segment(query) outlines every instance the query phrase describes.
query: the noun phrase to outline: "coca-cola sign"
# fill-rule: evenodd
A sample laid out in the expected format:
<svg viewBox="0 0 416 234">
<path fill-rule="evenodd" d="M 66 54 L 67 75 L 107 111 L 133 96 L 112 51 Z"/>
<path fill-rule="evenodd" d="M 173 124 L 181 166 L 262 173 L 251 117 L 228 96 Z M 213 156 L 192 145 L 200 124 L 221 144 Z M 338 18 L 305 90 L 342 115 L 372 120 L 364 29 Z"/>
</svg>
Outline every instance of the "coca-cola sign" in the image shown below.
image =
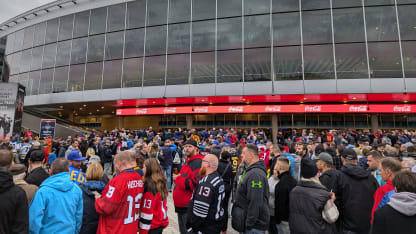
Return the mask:
<svg viewBox="0 0 416 234">
<path fill-rule="evenodd" d="M 136 109 L 136 114 L 147 114 L 147 109 Z"/>
<path fill-rule="evenodd" d="M 165 108 L 164 111 L 164 113 L 176 113 L 176 108 Z"/>
<path fill-rule="evenodd" d="M 266 106 L 265 109 L 266 112 L 280 112 L 281 110 L 281 106 Z"/>
<path fill-rule="evenodd" d="M 117 113 L 115 114 L 120 115 L 122 114 L 122 110 L 117 110 Z"/>
<path fill-rule="evenodd" d="M 313 106 L 305 106 L 305 112 L 321 112 L 322 106 L 320 105 L 317 105 Z"/>
<path fill-rule="evenodd" d="M 194 112 L 201 113 L 206 113 L 210 110 L 209 109 L 208 107 L 195 107 L 194 110 Z"/>
<path fill-rule="evenodd" d="M 228 108 L 228 112 L 243 112 L 244 110 L 245 109 L 241 106 L 237 106 L 235 107 L 231 106 Z"/>
<path fill-rule="evenodd" d="M 411 112 L 412 110 L 411 106 L 400 106 L 396 105 L 395 107 L 394 105 L 393 112 Z"/>
<path fill-rule="evenodd" d="M 349 112 L 366 112 L 368 108 L 368 106 L 367 105 L 363 105 L 355 106 L 353 105 L 349 107 Z"/>
</svg>

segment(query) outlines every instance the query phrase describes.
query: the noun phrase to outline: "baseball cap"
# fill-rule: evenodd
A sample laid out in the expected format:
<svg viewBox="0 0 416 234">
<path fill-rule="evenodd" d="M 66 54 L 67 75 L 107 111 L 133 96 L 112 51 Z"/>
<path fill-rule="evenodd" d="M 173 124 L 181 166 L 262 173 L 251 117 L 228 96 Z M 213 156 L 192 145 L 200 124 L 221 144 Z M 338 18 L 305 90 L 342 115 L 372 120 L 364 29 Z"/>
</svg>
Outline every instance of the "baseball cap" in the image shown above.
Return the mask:
<svg viewBox="0 0 416 234">
<path fill-rule="evenodd" d="M 21 164 L 14 164 L 14 166 L 8 171 L 10 171 L 12 175 L 18 175 L 23 173 L 26 172 L 27 169 L 25 165 Z"/>
<path fill-rule="evenodd" d="M 184 144 L 184 145 L 188 145 L 188 144 L 198 148 L 198 144 L 195 140 L 191 138 L 192 139 L 187 140 Z"/>
<path fill-rule="evenodd" d="M 351 149 L 347 149 L 343 151 L 342 156 L 343 157 L 348 160 L 355 160 L 357 159 L 357 155 L 355 151 L 356 150 Z"/>
<path fill-rule="evenodd" d="M 41 150 L 35 150 L 31 152 L 30 157 L 30 161 L 34 162 L 39 161 L 43 161 L 45 158 L 44 152 Z"/>
<path fill-rule="evenodd" d="M 81 152 L 77 150 L 75 151 L 73 151 L 68 154 L 68 158 L 66 159 L 73 161 L 81 161 L 86 159 L 85 157 L 81 157 Z"/>
<path fill-rule="evenodd" d="M 40 142 L 36 141 L 35 141 L 31 143 L 33 144 L 31 145 L 36 146 L 40 146 Z"/>
<path fill-rule="evenodd" d="M 316 158 L 317 159 L 318 159 L 328 164 L 332 164 L 331 165 L 333 164 L 333 159 L 331 155 L 325 152 L 320 153 Z"/>
</svg>

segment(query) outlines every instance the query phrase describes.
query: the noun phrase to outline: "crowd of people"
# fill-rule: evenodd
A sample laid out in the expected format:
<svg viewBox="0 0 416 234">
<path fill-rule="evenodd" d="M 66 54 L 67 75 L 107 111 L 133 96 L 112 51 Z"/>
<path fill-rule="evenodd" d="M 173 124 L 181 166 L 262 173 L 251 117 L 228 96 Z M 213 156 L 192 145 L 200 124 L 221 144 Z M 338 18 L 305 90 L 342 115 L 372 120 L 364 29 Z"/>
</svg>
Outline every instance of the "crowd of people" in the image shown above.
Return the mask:
<svg viewBox="0 0 416 234">
<path fill-rule="evenodd" d="M 270 132 L 264 129 L 167 129 L 155 130 L 150 126 L 148 129 L 115 129 L 111 131 L 93 131 L 88 134 L 65 138 L 40 138 L 30 130 L 21 135 L 0 140 L 0 233 L 161 233 L 169 224 L 169 219 L 178 219 L 180 233 L 225 233 L 231 228 L 240 233 L 312 233 L 340 233 L 344 234 L 379 233 L 416 233 L 416 131 L 398 130 L 372 133 L 368 130 L 293 130 L 278 133 L 274 143 Z M 167 198 L 172 196 L 177 217 L 168 217 Z M 227 227 L 230 218 L 232 227 Z"/>
</svg>

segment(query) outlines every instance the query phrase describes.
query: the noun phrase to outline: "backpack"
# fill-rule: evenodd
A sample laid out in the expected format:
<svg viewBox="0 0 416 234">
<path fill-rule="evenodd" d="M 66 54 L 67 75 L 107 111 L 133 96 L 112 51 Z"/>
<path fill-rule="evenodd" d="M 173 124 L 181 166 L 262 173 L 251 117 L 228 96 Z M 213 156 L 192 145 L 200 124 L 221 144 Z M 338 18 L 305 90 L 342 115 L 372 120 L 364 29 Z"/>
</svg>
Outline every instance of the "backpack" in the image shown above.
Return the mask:
<svg viewBox="0 0 416 234">
<path fill-rule="evenodd" d="M 177 165 L 181 165 L 182 163 L 182 161 L 180 156 L 177 150 L 176 149 L 173 153 L 173 164 Z"/>
</svg>

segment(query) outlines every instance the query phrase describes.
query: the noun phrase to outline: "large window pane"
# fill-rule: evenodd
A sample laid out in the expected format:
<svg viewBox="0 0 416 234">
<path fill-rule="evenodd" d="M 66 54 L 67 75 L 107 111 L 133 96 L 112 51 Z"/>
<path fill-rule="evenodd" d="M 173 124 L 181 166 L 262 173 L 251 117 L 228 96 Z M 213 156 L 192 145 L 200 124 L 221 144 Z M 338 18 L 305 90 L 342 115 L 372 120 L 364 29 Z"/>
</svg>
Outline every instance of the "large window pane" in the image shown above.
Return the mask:
<svg viewBox="0 0 416 234">
<path fill-rule="evenodd" d="M 192 56 L 192 67 L 191 72 L 192 80 L 192 84 L 213 83 L 215 82 L 215 53 L 213 52 L 208 52 L 206 53 L 193 53 Z"/>
<path fill-rule="evenodd" d="M 198 20 L 207 19 L 211 19 L 215 18 L 216 14 L 216 0 L 193 0 L 192 7 L 192 17 L 193 21 Z"/>
<path fill-rule="evenodd" d="M 30 95 L 38 95 L 39 93 L 39 89 L 40 79 L 41 71 L 33 71 L 35 72 L 30 72 L 29 79 L 29 86 L 32 87 L 31 92 L 30 90 Z"/>
<path fill-rule="evenodd" d="M 29 96 L 30 95 L 31 87 L 29 83 L 29 74 L 31 73 L 23 73 L 25 74 L 20 74 L 19 77 L 19 83 L 23 85 L 26 89 L 25 88 L 26 94 L 26 96 Z M 10 83 L 10 80 L 9 81 Z"/>
<path fill-rule="evenodd" d="M 302 26 L 303 32 L 303 42 L 306 44 L 330 43 L 332 43 L 331 26 L 331 19 L 329 10 L 324 10 L 320 11 L 311 11 L 303 12 L 302 14 L 303 28 Z"/>
<path fill-rule="evenodd" d="M 106 22 L 107 14 L 107 8 L 105 7 L 101 8 L 91 10 L 90 23 L 90 35 L 93 34 L 105 33 Z"/>
<path fill-rule="evenodd" d="M 6 55 L 7 55 L 13 52 L 14 48 L 15 33 L 10 33 L 12 34 L 7 35 L 7 42 L 5 51 Z"/>
<path fill-rule="evenodd" d="M 303 80 L 302 71 L 302 65 L 301 46 L 292 46 L 290 47 L 275 47 L 273 55 L 274 57 L 274 64 L 275 80 Z"/>
<path fill-rule="evenodd" d="M 206 21 L 194 22 L 192 25 L 192 51 L 207 51 L 214 50 L 215 48 L 215 20 L 209 20 L 211 21 Z"/>
<path fill-rule="evenodd" d="M 49 68 L 54 66 L 55 62 L 56 53 L 57 45 L 55 42 L 54 44 L 50 44 L 45 46 L 43 59 L 42 68 Z"/>
<path fill-rule="evenodd" d="M 335 42 L 360 42 L 365 41 L 364 30 L 363 15 L 362 8 L 348 8 L 344 9 L 333 9 L 334 31 L 334 36 Z"/>
<path fill-rule="evenodd" d="M 133 28 L 144 27 L 145 22 L 146 10 L 146 0 L 135 0 L 137 1 L 129 2 L 127 4 L 127 17 L 126 28 L 128 29 Z"/>
<path fill-rule="evenodd" d="M 46 70 L 42 70 L 41 77 L 41 79 L 39 89 L 39 94 L 45 94 L 50 93 L 52 92 L 53 76 L 54 69 L 44 69 Z"/>
<path fill-rule="evenodd" d="M 271 59 L 270 61 L 271 53 L 270 48 L 263 48 L 259 49 L 244 49 L 244 82 L 257 81 L 271 81 Z"/>
<path fill-rule="evenodd" d="M 81 65 L 71 65 L 70 69 L 68 85 L 68 92 L 78 91 L 82 91 L 83 90 L 84 78 L 85 65 L 83 64 L 79 64 Z"/>
<path fill-rule="evenodd" d="M 60 18 L 59 33 L 58 40 L 64 40 L 72 38 L 72 34 L 74 21 L 74 15 L 68 15 Z"/>
<path fill-rule="evenodd" d="M 218 19 L 218 49 L 226 49 L 241 48 L 242 46 L 242 19 L 243 18 L 240 17 L 236 18 Z"/>
<path fill-rule="evenodd" d="M 229 50 L 227 51 L 218 51 L 217 54 L 217 83 L 234 82 L 241 82 L 243 81 L 242 74 L 242 50 Z"/>
<path fill-rule="evenodd" d="M 141 87 L 142 85 L 142 79 L 143 59 L 141 58 L 135 58 L 131 59 L 126 59 L 124 60 L 123 79 L 122 87 L 124 88 L 131 87 Z"/>
<path fill-rule="evenodd" d="M 65 92 L 67 88 L 69 66 L 65 66 L 63 67 L 55 68 L 54 78 L 53 87 L 53 93 Z"/>
<path fill-rule="evenodd" d="M 398 0 L 397 3 L 400 4 L 415 3 L 416 3 L 416 0 Z"/>
<path fill-rule="evenodd" d="M 385 42 L 383 43 L 368 43 L 368 47 L 370 70 L 370 74 L 372 78 L 399 78 L 403 77 L 402 72 L 401 60 L 400 56 L 399 43 L 397 42 Z"/>
<path fill-rule="evenodd" d="M 329 79 L 334 79 L 333 53 L 333 49 L 332 45 L 314 45 L 312 46 L 304 46 L 304 71 L 306 80 Z"/>
<path fill-rule="evenodd" d="M 54 19 L 47 21 L 46 36 L 45 42 L 48 43 L 52 42 L 56 42 L 57 40 L 58 32 L 59 18 L 55 18 L 57 19 Z"/>
<path fill-rule="evenodd" d="M 368 41 L 379 41 L 394 40 L 398 40 L 397 25 L 395 10 L 394 6 L 386 6 L 382 7 L 368 7 L 365 9 L 366 13 L 367 35 Z"/>
<path fill-rule="evenodd" d="M 292 13 L 287 13 L 273 14 L 272 18 L 273 22 L 272 21 L 273 27 L 273 37 L 275 46 L 290 45 L 300 45 L 300 18 L 298 12 L 294 12 Z"/>
<path fill-rule="evenodd" d="M 412 41 L 413 42 L 402 42 L 403 55 L 405 75 L 408 78 L 416 78 L 416 42 Z"/>
<path fill-rule="evenodd" d="M 175 55 L 169 55 L 168 58 L 167 79 L 166 81 L 167 85 L 171 85 L 188 84 L 189 82 L 189 54 L 179 54 Z"/>
<path fill-rule="evenodd" d="M 177 24 L 169 25 L 169 34 L 168 39 L 169 37 L 168 46 L 168 53 L 182 53 L 189 52 L 190 48 L 190 24 L 188 23 L 184 23 L 182 24 Z"/>
<path fill-rule="evenodd" d="M 143 55 L 144 47 L 144 29 L 137 29 L 133 30 L 130 30 L 126 31 L 125 48 L 125 57 L 136 57 L 141 56 Z"/>
<path fill-rule="evenodd" d="M 124 4 L 117 4 L 119 5 L 115 5 L 108 7 L 107 29 L 107 32 L 116 31 L 121 30 L 125 28 L 125 19 L 126 5 Z"/>
<path fill-rule="evenodd" d="M 122 58 L 123 54 L 124 30 L 120 32 L 110 33 L 106 34 L 107 39 L 106 42 L 106 51 L 105 56 L 106 60 Z"/>
<path fill-rule="evenodd" d="M 24 30 L 19 30 L 21 31 L 16 32 L 16 35 L 14 43 L 14 52 L 22 50 L 23 46 L 24 34 Z"/>
<path fill-rule="evenodd" d="M 36 47 L 32 49 L 32 59 L 31 70 L 36 70 L 40 69 L 42 64 L 43 50 L 43 46 L 39 46 L 41 47 Z"/>
<path fill-rule="evenodd" d="M 332 4 L 333 8 L 344 7 L 358 6 L 362 6 L 362 0 L 347 0 L 349 1 L 341 0 L 332 0 Z"/>
<path fill-rule="evenodd" d="M 152 57 L 147 57 L 145 58 L 144 79 L 143 86 L 156 86 L 165 85 L 165 67 L 166 57 L 164 56 L 156 56 Z"/>
<path fill-rule="evenodd" d="M 164 0 L 150 0 L 152 1 L 147 1 L 147 24 L 148 26 L 165 24 L 167 23 L 167 19 L 168 1 Z"/>
<path fill-rule="evenodd" d="M 70 55 L 71 47 L 71 41 L 65 41 L 63 42 L 59 42 L 57 47 L 56 66 L 70 65 L 69 64 Z M 85 50 L 84 52 L 84 57 L 85 55 Z"/>
<path fill-rule="evenodd" d="M 302 6 L 302 10 L 320 9 L 330 8 L 330 0 L 302 0 L 301 2 Z"/>
<path fill-rule="evenodd" d="M 33 44 L 34 31 L 35 27 L 33 26 L 25 28 L 24 33 L 23 49 L 31 48 Z"/>
<path fill-rule="evenodd" d="M 73 43 L 72 48 L 71 60 L 71 64 L 85 63 L 86 59 L 86 55 L 88 38 L 80 38 L 78 39 L 74 39 L 72 43 Z"/>
<path fill-rule="evenodd" d="M 375 5 L 386 5 L 390 4 L 392 5 L 394 4 L 394 0 L 364 0 L 364 2 L 366 6 Z"/>
<path fill-rule="evenodd" d="M 115 60 L 111 61 L 106 61 L 104 66 L 103 83 L 103 89 L 118 88 L 122 87 L 121 86 L 122 65 L 122 60 Z"/>
<path fill-rule="evenodd" d="M 89 37 L 88 46 L 88 62 L 100 61 L 103 60 L 104 52 L 104 44 L 105 40 L 104 36 L 106 35 L 95 35 L 97 36 L 93 36 Z"/>
<path fill-rule="evenodd" d="M 416 9 L 416 5 L 408 5 L 404 6 L 398 6 L 398 12 L 399 16 L 400 26 L 401 39 L 404 40 L 416 40 L 416 13 L 415 15 Z"/>
<path fill-rule="evenodd" d="M 28 50 L 22 51 L 22 54 L 20 68 L 20 72 L 26 72 L 30 70 L 31 61 L 32 55 L 32 50 L 30 49 Z"/>
<path fill-rule="evenodd" d="M 169 6 L 170 10 L 169 15 L 169 23 L 183 22 L 187 22 L 191 20 L 191 1 L 193 0 L 170 0 Z"/>
<path fill-rule="evenodd" d="M 217 0 L 218 8 L 218 18 L 236 16 L 241 16 L 242 14 L 242 0 Z"/>
<path fill-rule="evenodd" d="M 254 47 L 262 47 L 269 46 L 271 45 L 270 40 L 270 15 L 262 15 L 258 16 L 249 16 L 244 18 L 245 23 L 244 28 L 245 26 L 245 38 L 244 42 L 245 44 L 245 48 Z"/>
<path fill-rule="evenodd" d="M 46 29 L 46 22 L 42 22 L 44 23 L 40 23 L 36 25 L 35 26 L 34 37 L 34 41 L 33 46 L 43 45 L 44 44 Z"/>
<path fill-rule="evenodd" d="M 102 72 L 103 64 L 102 62 L 99 62 L 95 63 L 88 63 L 86 67 L 86 71 L 85 80 L 84 90 L 96 90 L 101 89 L 102 77 Z"/>
<path fill-rule="evenodd" d="M 247 15 L 255 14 L 268 13 L 270 12 L 270 0 L 244 0 L 244 14 Z"/>
<path fill-rule="evenodd" d="M 289 0 L 272 0 L 272 8 L 273 12 L 280 12 L 295 11 L 299 11 L 299 1 Z"/>
<path fill-rule="evenodd" d="M 88 35 L 89 19 L 90 11 L 86 11 L 82 12 L 75 14 L 73 36 L 74 38 L 79 37 L 83 37 Z"/>
<path fill-rule="evenodd" d="M 337 78 L 339 79 L 362 78 L 368 78 L 368 72 L 367 63 L 366 50 L 365 43 L 355 43 L 353 44 L 336 44 L 335 49 L 336 54 L 336 58 Z"/>
<path fill-rule="evenodd" d="M 146 37 L 146 56 L 151 55 L 156 55 L 165 54 L 166 52 L 166 31 L 167 27 L 165 26 L 159 26 L 155 27 L 147 28 Z"/>
</svg>

